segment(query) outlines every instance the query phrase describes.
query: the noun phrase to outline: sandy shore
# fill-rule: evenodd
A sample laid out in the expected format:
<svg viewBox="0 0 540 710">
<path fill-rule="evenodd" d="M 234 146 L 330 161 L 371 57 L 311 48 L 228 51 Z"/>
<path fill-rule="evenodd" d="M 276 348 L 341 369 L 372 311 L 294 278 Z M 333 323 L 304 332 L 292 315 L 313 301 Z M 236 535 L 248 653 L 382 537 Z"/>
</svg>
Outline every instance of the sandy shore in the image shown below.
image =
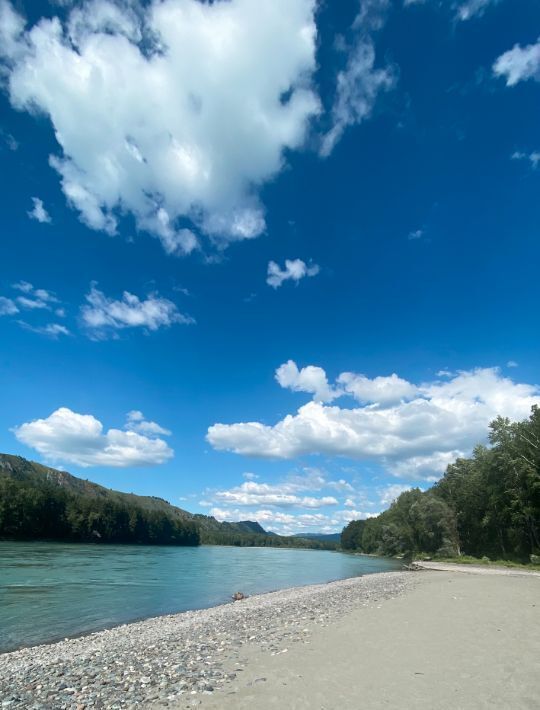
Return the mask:
<svg viewBox="0 0 540 710">
<path fill-rule="evenodd" d="M 144 621 L 57 644 L 26 649 L 0 656 L 0 706 L 12 708 L 179 708 L 278 708 L 332 710 L 393 708 L 403 710 L 539 709 L 540 705 L 540 576 L 480 575 L 470 568 L 464 573 L 453 571 L 393 572 L 267 594 L 217 608 Z"/>
<path fill-rule="evenodd" d="M 417 581 L 406 593 L 378 604 L 356 609 L 326 628 L 315 630 L 307 647 L 292 647 L 286 656 L 269 657 L 253 649 L 247 656 L 246 674 L 231 685 L 228 696 L 202 699 L 203 708 L 256 708 L 260 710 L 283 708 L 294 710 L 388 709 L 403 710 L 478 710 L 483 709 L 538 710 L 540 704 L 540 576 L 489 571 L 464 566 L 462 571 L 417 572 Z"/>
</svg>

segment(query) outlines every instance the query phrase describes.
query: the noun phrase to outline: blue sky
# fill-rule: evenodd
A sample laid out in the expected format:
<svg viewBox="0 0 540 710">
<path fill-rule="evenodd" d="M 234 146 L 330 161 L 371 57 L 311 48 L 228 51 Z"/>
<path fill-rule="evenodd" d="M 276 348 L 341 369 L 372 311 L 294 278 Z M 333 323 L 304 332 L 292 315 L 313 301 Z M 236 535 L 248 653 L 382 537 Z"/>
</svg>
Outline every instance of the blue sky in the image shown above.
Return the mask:
<svg viewBox="0 0 540 710">
<path fill-rule="evenodd" d="M 522 419 L 540 399 L 538 293 L 540 199 L 540 7 L 535 0 L 362 1 L 268 0 L 117 2 L 6 2 L 0 2 L 1 90 L 0 148 L 3 219 L 0 259 L 1 404 L 0 450 L 59 466 L 112 488 L 165 497 L 175 504 L 228 519 L 254 519 L 281 533 L 340 529 L 350 519 L 373 515 L 410 485 L 430 486 L 457 455 L 468 455 L 496 414 Z"/>
</svg>

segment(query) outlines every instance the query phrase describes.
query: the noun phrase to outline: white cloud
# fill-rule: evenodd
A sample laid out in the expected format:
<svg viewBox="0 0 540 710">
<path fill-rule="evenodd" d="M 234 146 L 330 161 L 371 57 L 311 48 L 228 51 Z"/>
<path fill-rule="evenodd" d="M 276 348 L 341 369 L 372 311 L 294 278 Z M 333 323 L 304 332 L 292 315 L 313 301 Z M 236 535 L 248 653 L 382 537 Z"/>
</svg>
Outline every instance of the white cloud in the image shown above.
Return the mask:
<svg viewBox="0 0 540 710">
<path fill-rule="evenodd" d="M 18 307 L 28 310 L 51 310 L 52 304 L 58 304 L 59 300 L 54 293 L 41 288 L 36 288 L 30 283 L 26 281 L 21 281 L 11 285 L 13 289 L 24 294 L 15 298 Z"/>
<path fill-rule="evenodd" d="M 497 4 L 501 1 L 499 0 L 462 0 L 461 2 L 457 2 L 454 0 L 446 0 L 446 3 L 454 10 L 456 19 L 462 21 L 466 21 L 476 17 L 482 16 L 488 8 Z M 404 0 L 404 6 L 408 6 L 426 4 L 429 0 Z"/>
<path fill-rule="evenodd" d="M 290 488 L 286 484 L 282 486 L 246 481 L 240 485 L 231 489 L 213 492 L 212 499 L 220 504 L 249 507 L 262 505 L 283 508 L 289 508 L 296 507 L 313 509 L 338 505 L 338 500 L 332 496 L 317 497 L 307 496 L 299 496 L 289 492 Z"/>
<path fill-rule="evenodd" d="M 6 297 L 0 296 L 0 316 L 5 315 L 14 315 L 18 313 L 19 309 L 16 304 L 12 299 Z"/>
<path fill-rule="evenodd" d="M 156 465 L 164 463 L 172 457 L 174 453 L 162 439 L 142 435 L 133 431 L 114 429 L 104 431 L 102 423 L 92 415 L 77 413 L 63 406 L 44 419 L 38 419 L 21 425 L 12 429 L 18 440 L 39 452 L 47 462 L 71 464 L 83 467 L 98 466 L 123 467 L 133 466 Z"/>
<path fill-rule="evenodd" d="M 18 143 L 14 136 L 7 132 L 2 128 L 0 126 L 0 142 L 4 144 L 11 151 L 17 151 L 19 147 Z M 0 11 L 0 23 L 1 21 L 1 9 Z M 1 67 L 0 69 L 0 77 L 1 75 Z"/>
<path fill-rule="evenodd" d="M 328 515 L 321 513 L 303 513 L 285 512 L 273 509 L 263 508 L 248 511 L 244 508 L 225 508 L 216 505 L 208 513 L 221 521 L 237 522 L 247 519 L 257 521 L 266 530 L 275 532 L 284 535 L 298 535 L 309 532 L 331 533 L 340 532 L 345 525 L 352 520 L 366 519 L 375 515 L 359 510 L 337 510 Z"/>
<path fill-rule="evenodd" d="M 56 339 L 62 335 L 68 336 L 71 332 L 64 326 L 57 323 L 50 323 L 44 326 L 35 326 L 24 321 L 20 320 L 18 322 L 20 326 L 29 331 Z"/>
<path fill-rule="evenodd" d="M 29 29 L 6 0 L 0 2 L 0 43 L 11 103 L 18 110 L 39 111 L 51 119 L 61 154 L 50 157 L 50 165 L 58 172 L 66 199 L 90 228 L 115 234 L 120 216 L 131 213 L 138 227 L 158 237 L 168 253 L 187 253 L 198 246 L 194 230 L 202 231 L 219 243 L 256 237 L 265 230 L 264 209 L 257 196 L 259 187 L 282 170 L 285 151 L 302 146 L 312 117 L 319 113 L 319 99 L 311 87 L 316 52 L 315 0 L 233 0 L 206 4 L 195 0 L 152 0 L 147 4 L 90 0 L 69 11 L 65 23 L 59 17 L 43 18 Z"/>
<path fill-rule="evenodd" d="M 353 492 L 354 490 L 353 486 L 348 482 L 343 479 L 340 479 L 335 481 L 325 481 L 326 486 L 340 492 Z"/>
<path fill-rule="evenodd" d="M 279 265 L 273 261 L 268 262 L 267 276 L 266 283 L 276 289 L 280 287 L 284 281 L 291 280 L 296 283 L 306 277 L 312 277 L 318 274 L 320 270 L 319 266 L 315 264 L 307 264 L 300 259 L 288 260 L 285 260 L 285 268 L 281 269 Z"/>
<path fill-rule="evenodd" d="M 357 400 L 363 403 L 374 403 L 382 406 L 396 403 L 400 401 L 413 398 L 418 392 L 418 388 L 409 382 L 399 377 L 394 373 L 389 376 L 379 376 L 371 379 L 361 374 L 347 372 L 341 374 L 337 380 L 339 386 L 342 387 L 342 391 L 351 395 Z"/>
<path fill-rule="evenodd" d="M 408 235 L 408 239 L 411 241 L 414 240 L 418 240 L 422 238 L 424 235 L 424 230 L 422 229 L 412 230 Z"/>
<path fill-rule="evenodd" d="M 321 157 L 329 156 L 341 138 L 347 127 L 360 124 L 371 115 L 376 101 L 379 94 L 392 88 L 396 82 L 396 70 L 392 67 L 377 68 L 374 35 L 383 25 L 390 0 L 363 0 L 360 11 L 352 26 L 353 37 L 345 68 L 337 76 L 336 92 L 332 109 L 332 127 L 323 138 L 320 150 Z"/>
<path fill-rule="evenodd" d="M 387 508 L 403 493 L 411 489 L 411 486 L 407 485 L 397 484 L 391 484 L 379 489 L 380 503 L 383 507 Z"/>
<path fill-rule="evenodd" d="M 26 281 L 23 280 L 16 283 L 12 284 L 12 288 L 18 291 L 25 293 L 31 293 L 33 290 L 33 285 L 30 283 Z"/>
<path fill-rule="evenodd" d="M 493 70 L 495 75 L 506 79 L 506 86 L 513 86 L 522 81 L 530 79 L 540 81 L 540 38 L 536 43 L 522 47 L 518 44 L 498 57 L 493 66 Z"/>
<path fill-rule="evenodd" d="M 157 436 L 161 435 L 166 436 L 170 436 L 172 432 L 169 430 L 162 427 L 155 422 L 146 420 L 142 412 L 138 410 L 135 410 L 128 412 L 127 417 L 126 429 L 130 431 L 134 431 L 144 435 Z"/>
<path fill-rule="evenodd" d="M 60 302 L 54 293 L 41 288 L 36 288 L 30 283 L 25 280 L 12 284 L 12 289 L 22 294 L 12 298 L 0 297 L 0 315 L 14 316 L 24 310 L 37 312 L 42 311 L 52 311 L 54 306 Z M 63 325 L 56 323 L 50 323 L 43 325 L 37 325 L 18 319 L 18 324 L 26 330 L 51 337 L 55 339 L 62 335 L 70 335 L 69 330 Z M 54 308 L 56 316 L 63 317 L 65 313 L 63 308 Z"/>
<path fill-rule="evenodd" d="M 250 481 L 258 479 L 260 477 L 256 474 L 251 472 L 246 472 L 242 474 L 244 479 Z"/>
<path fill-rule="evenodd" d="M 347 481 L 329 479 L 320 469 L 306 468 L 301 472 L 292 474 L 276 483 L 259 482 L 253 474 L 244 475 L 245 480 L 239 485 L 228 489 L 216 490 L 208 489 L 203 492 L 204 500 L 199 503 L 207 507 L 214 507 L 223 510 L 225 505 L 228 510 L 235 509 L 240 519 L 252 518 L 254 513 L 250 509 L 257 508 L 287 510 L 287 515 L 293 515 L 296 520 L 303 510 L 308 511 L 321 509 L 334 508 L 340 504 L 335 495 L 305 495 L 306 492 L 322 491 L 328 488 L 338 493 L 355 491 Z"/>
<path fill-rule="evenodd" d="M 329 385 L 327 377 L 325 372 L 322 368 L 314 366 L 308 366 L 299 370 L 295 362 L 290 360 L 282 365 L 276 370 L 275 378 L 281 387 L 290 389 L 296 392 L 305 392 L 313 394 L 316 401 L 327 402 L 332 400 L 339 396 L 339 392 Z"/>
<path fill-rule="evenodd" d="M 282 459 L 314 454 L 336 455 L 377 461 L 394 475 L 431 479 L 442 472 L 447 464 L 458 455 L 467 455 L 478 442 L 485 440 L 489 423 L 499 414 L 517 420 L 527 417 L 532 406 L 540 403 L 540 390 L 537 386 L 517 383 L 502 375 L 497 368 L 480 368 L 475 370 L 460 372 L 448 379 L 419 385 L 414 399 L 381 406 L 376 402 L 350 409 L 309 402 L 271 427 L 258 421 L 229 424 L 216 423 L 208 429 L 207 439 L 215 449 L 232 451 L 243 455 Z"/>
<path fill-rule="evenodd" d="M 347 372 L 341 373 L 338 377 L 335 385 L 330 385 L 326 373 L 322 368 L 315 366 L 309 366 L 299 369 L 294 361 L 289 360 L 276 370 L 275 377 L 280 386 L 296 392 L 304 392 L 312 394 L 315 401 L 324 402 L 329 402 L 344 395 L 351 395 L 361 403 L 376 403 L 381 406 L 395 403 L 405 399 L 410 399 L 416 395 L 419 390 L 416 386 L 398 377 L 395 373 L 389 376 L 381 376 L 371 379 L 362 374 Z"/>
<path fill-rule="evenodd" d="M 519 366 L 519 365 L 516 361 L 512 360 L 509 360 L 506 364 L 507 367 L 510 368 L 515 368 Z"/>
<path fill-rule="evenodd" d="M 517 151 L 511 155 L 512 160 L 525 160 L 529 161 L 533 169 L 536 169 L 540 164 L 540 152 L 534 151 L 530 153 L 526 153 Z"/>
<path fill-rule="evenodd" d="M 475 17 L 481 17 L 488 8 L 496 4 L 501 0 L 467 0 L 464 2 L 459 3 L 456 9 L 456 15 L 459 20 L 465 21 Z"/>
<path fill-rule="evenodd" d="M 87 305 L 81 306 L 81 316 L 83 323 L 93 337 L 102 338 L 115 335 L 115 331 L 126 328 L 144 327 L 151 331 L 155 331 L 162 327 L 167 327 L 176 323 L 185 324 L 195 323 L 192 318 L 179 312 L 175 304 L 168 299 L 160 297 L 156 294 L 150 294 L 145 300 L 141 300 L 136 296 L 124 290 L 121 300 L 110 299 L 92 283 L 90 292 L 86 297 Z"/>
<path fill-rule="evenodd" d="M 42 200 L 36 197 L 32 198 L 33 203 L 33 207 L 31 211 L 28 212 L 28 216 L 32 219 L 37 221 L 41 223 L 51 223 L 52 220 L 49 214 L 45 208 Z"/>
<path fill-rule="evenodd" d="M 336 523 L 340 522 L 339 528 L 348 523 L 354 520 L 365 520 L 374 517 L 376 517 L 377 513 L 369 512 L 353 509 L 348 509 L 336 513 L 335 518 L 337 518 Z"/>
</svg>

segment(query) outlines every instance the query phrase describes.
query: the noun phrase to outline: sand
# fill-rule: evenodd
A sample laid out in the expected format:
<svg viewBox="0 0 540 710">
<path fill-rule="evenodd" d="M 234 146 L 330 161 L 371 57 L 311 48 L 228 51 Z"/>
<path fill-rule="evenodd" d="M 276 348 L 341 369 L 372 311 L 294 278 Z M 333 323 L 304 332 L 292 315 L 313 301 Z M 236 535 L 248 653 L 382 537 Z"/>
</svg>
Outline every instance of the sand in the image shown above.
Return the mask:
<svg viewBox="0 0 540 710">
<path fill-rule="evenodd" d="M 247 670 L 220 694 L 201 698 L 198 702 L 204 708 L 319 710 L 363 709 L 438 710 L 475 710 L 500 708 L 506 710 L 538 710 L 540 706 L 540 575 L 492 574 L 481 568 L 479 573 L 469 567 L 463 571 L 414 572 L 419 581 L 402 595 L 351 611 L 327 627 L 314 630 L 308 644 L 290 646 L 285 654 L 270 656 L 253 648 L 244 649 Z"/>
</svg>

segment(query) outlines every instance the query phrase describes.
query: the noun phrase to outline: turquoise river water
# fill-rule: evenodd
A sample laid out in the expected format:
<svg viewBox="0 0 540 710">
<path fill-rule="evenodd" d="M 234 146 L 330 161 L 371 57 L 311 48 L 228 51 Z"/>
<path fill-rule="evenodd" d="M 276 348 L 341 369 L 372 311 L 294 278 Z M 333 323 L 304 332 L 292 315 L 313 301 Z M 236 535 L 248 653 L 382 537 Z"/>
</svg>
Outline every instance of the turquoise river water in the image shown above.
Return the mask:
<svg viewBox="0 0 540 710">
<path fill-rule="evenodd" d="M 48 543 L 0 542 L 0 652 L 60 639 L 147 617 L 208 607 L 227 602 L 236 590 L 250 595 L 290 587 L 319 583 L 400 568 L 399 563 L 391 560 L 324 551 L 268 548 L 246 548 L 206 546 L 192 548 Z"/>
</svg>

